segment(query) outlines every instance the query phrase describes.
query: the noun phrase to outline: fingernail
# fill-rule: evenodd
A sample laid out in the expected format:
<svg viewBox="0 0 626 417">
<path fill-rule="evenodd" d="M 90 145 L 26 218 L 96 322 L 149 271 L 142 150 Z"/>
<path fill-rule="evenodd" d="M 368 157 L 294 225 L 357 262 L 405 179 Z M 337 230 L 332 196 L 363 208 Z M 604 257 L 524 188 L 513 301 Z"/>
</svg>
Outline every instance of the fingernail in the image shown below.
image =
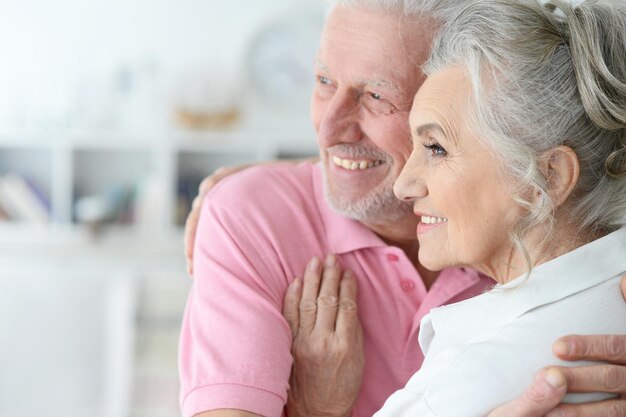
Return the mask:
<svg viewBox="0 0 626 417">
<path fill-rule="evenodd" d="M 573 348 L 572 344 L 565 341 L 558 341 L 554 344 L 553 349 L 554 353 L 560 356 L 566 356 L 570 355 L 573 349 Z"/>
<path fill-rule="evenodd" d="M 328 267 L 332 267 L 336 265 L 336 258 L 335 256 L 331 254 L 332 255 L 328 255 L 325 260 L 325 266 Z"/>
<path fill-rule="evenodd" d="M 565 385 L 565 381 L 566 382 L 564 377 L 561 373 L 556 370 L 551 369 L 547 371 L 546 371 L 544 375 L 545 380 L 552 388 L 556 389 L 561 387 Z"/>
<path fill-rule="evenodd" d="M 309 263 L 309 270 L 313 272 L 317 272 L 318 271 L 320 266 L 320 262 L 318 258 L 316 257 L 314 257 Z"/>
<path fill-rule="evenodd" d="M 343 277 L 345 278 L 349 278 L 353 275 L 352 274 L 350 270 L 346 270 L 345 272 L 344 270 Z"/>
</svg>

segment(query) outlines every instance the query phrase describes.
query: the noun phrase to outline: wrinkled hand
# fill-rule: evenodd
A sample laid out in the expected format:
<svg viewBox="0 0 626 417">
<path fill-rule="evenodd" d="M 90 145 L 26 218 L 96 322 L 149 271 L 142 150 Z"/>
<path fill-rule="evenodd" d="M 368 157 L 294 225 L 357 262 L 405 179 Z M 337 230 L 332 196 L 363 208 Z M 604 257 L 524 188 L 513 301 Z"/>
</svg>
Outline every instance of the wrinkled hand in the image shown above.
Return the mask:
<svg viewBox="0 0 626 417">
<path fill-rule="evenodd" d="M 563 360 L 574 361 L 578 360 L 597 361 L 608 363 L 591 366 L 570 367 L 552 367 L 539 372 L 534 382 L 521 397 L 491 412 L 487 417 L 626 417 L 626 335 L 584 336 L 572 335 L 558 339 L 553 346 L 554 353 Z M 571 392 L 607 392 L 619 394 L 619 398 L 584 404 L 558 404 L 565 395 L 566 391 Z M 626 301 L 626 275 L 622 280 L 622 292 Z"/>
<path fill-rule="evenodd" d="M 296 279 L 289 287 L 285 297 L 284 314 L 292 331 L 293 337 L 292 353 L 294 358 L 294 363 L 291 376 L 287 412 L 290 417 L 325 417 L 348 416 L 359 392 L 365 360 L 364 358 L 362 329 L 357 314 L 357 286 L 355 277 L 348 270 L 341 275 L 341 268 L 333 255 L 327 257 L 323 264 L 316 258 L 309 262 L 303 279 Z"/>
</svg>

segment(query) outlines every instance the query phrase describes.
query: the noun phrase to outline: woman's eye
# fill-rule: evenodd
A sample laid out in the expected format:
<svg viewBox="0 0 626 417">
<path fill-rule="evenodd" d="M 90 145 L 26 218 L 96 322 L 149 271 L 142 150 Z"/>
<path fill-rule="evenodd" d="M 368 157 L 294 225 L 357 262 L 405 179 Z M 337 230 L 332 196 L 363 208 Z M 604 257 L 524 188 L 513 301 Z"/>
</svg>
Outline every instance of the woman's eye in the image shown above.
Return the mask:
<svg viewBox="0 0 626 417">
<path fill-rule="evenodd" d="M 424 147 L 430 151 L 430 155 L 438 157 L 445 156 L 447 155 L 447 151 L 441 146 L 437 143 L 430 143 L 432 144 L 424 145 Z"/>
</svg>

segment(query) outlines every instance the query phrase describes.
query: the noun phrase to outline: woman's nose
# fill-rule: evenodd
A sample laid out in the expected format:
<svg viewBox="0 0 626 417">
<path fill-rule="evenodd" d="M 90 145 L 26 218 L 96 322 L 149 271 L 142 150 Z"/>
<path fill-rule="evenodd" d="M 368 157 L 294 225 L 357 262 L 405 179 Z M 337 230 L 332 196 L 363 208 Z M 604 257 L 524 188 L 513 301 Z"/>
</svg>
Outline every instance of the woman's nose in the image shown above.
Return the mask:
<svg viewBox="0 0 626 417">
<path fill-rule="evenodd" d="M 428 195 L 428 190 L 423 178 L 420 176 L 419 169 L 418 159 L 414 151 L 407 161 L 399 176 L 396 180 L 393 187 L 394 193 L 398 199 L 405 201 L 411 201 L 423 198 Z"/>
</svg>

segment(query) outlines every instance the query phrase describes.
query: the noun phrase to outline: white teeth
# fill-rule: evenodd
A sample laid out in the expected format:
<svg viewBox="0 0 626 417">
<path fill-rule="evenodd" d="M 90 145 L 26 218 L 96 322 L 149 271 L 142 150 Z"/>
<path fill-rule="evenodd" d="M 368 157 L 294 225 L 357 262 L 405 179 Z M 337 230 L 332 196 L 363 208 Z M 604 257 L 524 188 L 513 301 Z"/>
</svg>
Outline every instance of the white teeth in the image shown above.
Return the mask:
<svg viewBox="0 0 626 417">
<path fill-rule="evenodd" d="M 336 156 L 332 156 L 332 160 L 334 164 L 348 170 L 362 170 L 374 167 L 379 165 L 383 163 L 382 161 L 378 160 L 374 161 L 360 160 L 354 160 L 342 159 Z"/>
<path fill-rule="evenodd" d="M 448 219 L 444 218 L 435 217 L 429 216 L 421 216 L 421 222 L 425 224 L 430 224 L 443 223 L 448 221 Z"/>
</svg>

